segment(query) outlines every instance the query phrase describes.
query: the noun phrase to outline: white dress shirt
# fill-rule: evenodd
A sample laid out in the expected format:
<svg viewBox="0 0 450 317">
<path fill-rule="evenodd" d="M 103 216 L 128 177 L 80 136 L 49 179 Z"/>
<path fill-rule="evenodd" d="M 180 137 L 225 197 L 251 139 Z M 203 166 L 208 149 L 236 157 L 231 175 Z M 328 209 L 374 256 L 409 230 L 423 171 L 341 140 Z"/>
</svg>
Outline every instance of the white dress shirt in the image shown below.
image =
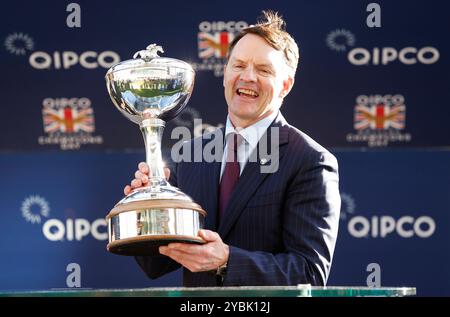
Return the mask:
<svg viewBox="0 0 450 317">
<path fill-rule="evenodd" d="M 278 114 L 278 111 L 276 111 L 268 116 L 244 129 L 236 130 L 230 120 L 228 115 L 227 118 L 225 130 L 225 142 L 227 142 L 229 134 L 234 133 L 240 134 L 243 138 L 243 142 L 238 144 L 237 153 L 237 158 L 240 165 L 240 175 L 244 169 L 247 162 L 253 150 L 255 150 L 260 139 L 274 120 Z M 225 146 L 222 159 L 220 178 L 221 179 L 225 168 L 226 162 L 226 155 L 228 147 L 228 143 L 226 143 Z"/>
</svg>

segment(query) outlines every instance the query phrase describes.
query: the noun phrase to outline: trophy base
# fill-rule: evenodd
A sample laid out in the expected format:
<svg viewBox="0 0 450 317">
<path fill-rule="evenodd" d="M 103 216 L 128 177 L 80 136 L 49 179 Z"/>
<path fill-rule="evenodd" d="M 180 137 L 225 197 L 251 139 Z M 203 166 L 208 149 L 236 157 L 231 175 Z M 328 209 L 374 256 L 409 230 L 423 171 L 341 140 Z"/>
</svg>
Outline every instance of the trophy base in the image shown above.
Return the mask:
<svg viewBox="0 0 450 317">
<path fill-rule="evenodd" d="M 143 239 L 132 241 L 119 241 L 115 243 L 113 242 L 108 244 L 107 249 L 110 252 L 118 255 L 133 256 L 152 256 L 161 255 L 159 251 L 159 247 L 168 245 L 170 243 L 174 243 L 176 242 L 181 243 L 202 244 L 205 242 L 200 239 L 195 239 L 192 237 L 168 236 L 166 237 L 148 237 L 148 239 Z"/>
<path fill-rule="evenodd" d="M 199 230 L 203 229 L 206 212 L 188 196 L 184 194 L 176 188 L 164 183 L 164 187 L 153 188 L 149 187 L 137 189 L 120 201 L 110 212 L 107 217 L 109 241 L 106 249 L 112 253 L 131 256 L 142 255 L 160 255 L 158 247 L 174 242 L 201 244 L 206 243 L 197 235 Z"/>
</svg>

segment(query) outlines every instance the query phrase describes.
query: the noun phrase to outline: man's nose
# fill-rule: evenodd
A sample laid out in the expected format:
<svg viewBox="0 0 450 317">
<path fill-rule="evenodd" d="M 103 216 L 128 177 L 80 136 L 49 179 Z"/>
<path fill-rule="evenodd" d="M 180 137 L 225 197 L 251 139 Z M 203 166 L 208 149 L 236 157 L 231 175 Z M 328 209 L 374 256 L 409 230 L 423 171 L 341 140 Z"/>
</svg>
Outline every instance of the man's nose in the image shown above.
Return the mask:
<svg viewBox="0 0 450 317">
<path fill-rule="evenodd" d="M 249 82 L 253 82 L 256 81 L 256 73 L 253 67 L 249 66 L 248 67 L 244 67 L 246 68 L 242 71 L 240 78 L 241 80 Z"/>
</svg>

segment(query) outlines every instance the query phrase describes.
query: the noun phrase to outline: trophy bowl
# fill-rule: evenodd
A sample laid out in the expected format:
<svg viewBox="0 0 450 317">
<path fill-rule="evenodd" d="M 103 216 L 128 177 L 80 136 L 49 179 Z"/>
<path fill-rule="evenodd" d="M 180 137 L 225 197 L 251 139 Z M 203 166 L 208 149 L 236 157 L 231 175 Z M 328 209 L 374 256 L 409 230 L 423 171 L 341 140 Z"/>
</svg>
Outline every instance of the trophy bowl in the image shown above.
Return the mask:
<svg viewBox="0 0 450 317">
<path fill-rule="evenodd" d="M 176 59 L 159 57 L 157 52 L 163 52 L 162 47 L 152 44 L 145 50 L 138 51 L 131 60 L 121 62 L 110 68 L 105 76 L 108 92 L 116 108 L 126 117 L 139 126 L 144 138 L 146 154 L 146 161 L 152 172 L 147 186 L 135 189 L 117 203 L 107 216 L 109 242 L 106 249 L 110 252 L 122 255 L 157 255 L 159 246 L 174 242 L 180 242 L 201 244 L 205 242 L 196 234 L 204 227 L 205 211 L 187 195 L 167 182 L 164 175 L 164 166 L 161 150 L 161 141 L 165 122 L 174 118 L 184 109 L 191 95 L 194 86 L 195 72 L 188 63 Z"/>
</svg>

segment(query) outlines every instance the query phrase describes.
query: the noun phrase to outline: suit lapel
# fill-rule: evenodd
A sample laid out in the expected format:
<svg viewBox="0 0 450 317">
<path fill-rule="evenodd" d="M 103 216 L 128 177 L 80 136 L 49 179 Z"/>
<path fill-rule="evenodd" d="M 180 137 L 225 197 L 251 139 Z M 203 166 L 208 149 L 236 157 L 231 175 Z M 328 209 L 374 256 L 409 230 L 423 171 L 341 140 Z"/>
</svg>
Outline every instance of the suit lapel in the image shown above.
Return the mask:
<svg viewBox="0 0 450 317">
<path fill-rule="evenodd" d="M 244 209 L 248 201 L 254 194 L 264 180 L 271 173 L 262 173 L 261 170 L 262 159 L 266 159 L 264 157 L 260 157 L 258 149 L 259 149 L 260 144 L 259 142 L 255 151 L 257 151 L 256 160 L 249 160 L 246 165 L 233 192 L 223 218 L 218 229 L 220 236 L 224 239 Z M 261 139 L 265 138 L 270 145 L 271 135 L 271 127 L 279 127 L 279 154 L 278 159 L 281 160 L 287 146 L 285 146 L 288 142 L 288 128 L 286 127 L 287 123 L 281 113 L 280 113 L 268 129 Z"/>
<path fill-rule="evenodd" d="M 200 201 L 203 203 L 202 208 L 207 212 L 207 216 L 205 220 L 205 228 L 215 231 L 217 230 L 217 214 L 218 206 L 219 184 L 219 180 L 221 165 L 221 160 L 215 160 L 212 162 L 203 162 L 201 165 L 201 171 L 198 175 L 199 177 L 198 181 L 202 182 L 200 188 L 202 189 L 200 194 L 201 198 Z M 224 128 L 221 128 L 219 132 L 213 135 L 210 139 L 203 139 L 202 148 L 197 150 L 203 151 L 204 147 L 209 143 L 215 141 L 215 137 L 222 137 L 221 143 L 223 146 Z"/>
<path fill-rule="evenodd" d="M 213 231 L 217 231 L 217 218 L 219 187 L 219 179 L 221 164 L 221 162 L 214 162 L 205 164 L 204 163 L 205 169 L 203 180 L 204 183 L 203 200 L 206 204 L 202 208 L 207 212 L 207 216 L 205 220 L 205 228 Z"/>
</svg>

